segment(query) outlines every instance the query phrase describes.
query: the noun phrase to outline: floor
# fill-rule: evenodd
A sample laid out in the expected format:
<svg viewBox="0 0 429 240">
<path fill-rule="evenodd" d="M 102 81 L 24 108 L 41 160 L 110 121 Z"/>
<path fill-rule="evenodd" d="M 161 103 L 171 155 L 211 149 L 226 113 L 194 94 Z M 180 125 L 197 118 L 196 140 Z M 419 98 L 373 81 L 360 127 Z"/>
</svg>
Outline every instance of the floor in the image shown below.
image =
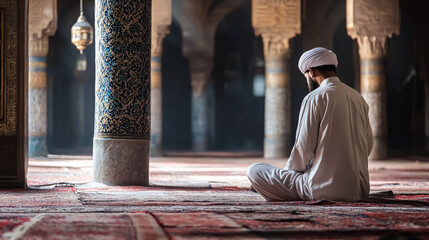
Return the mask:
<svg viewBox="0 0 429 240">
<path fill-rule="evenodd" d="M 174 157 L 152 158 L 150 164 L 150 186 L 108 186 L 92 182 L 92 161 L 90 156 L 50 156 L 46 158 L 29 159 L 28 181 L 30 189 L 0 190 L 0 239 L 310 239 L 429 239 L 429 157 L 413 157 L 370 162 L 371 198 L 366 202 L 350 203 L 344 202 L 322 201 L 265 202 L 257 193 L 250 191 L 250 185 L 246 177 L 247 166 L 255 162 L 265 162 L 280 167 L 284 167 L 285 159 L 267 160 L 250 156 L 222 154 L 190 155 L 182 154 Z"/>
</svg>

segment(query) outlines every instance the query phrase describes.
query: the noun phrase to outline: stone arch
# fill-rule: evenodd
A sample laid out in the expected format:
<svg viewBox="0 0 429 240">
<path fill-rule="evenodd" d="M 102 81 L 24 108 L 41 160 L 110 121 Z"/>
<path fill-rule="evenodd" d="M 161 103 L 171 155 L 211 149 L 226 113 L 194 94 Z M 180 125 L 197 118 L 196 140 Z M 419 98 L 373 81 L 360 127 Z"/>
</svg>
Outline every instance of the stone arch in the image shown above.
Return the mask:
<svg viewBox="0 0 429 240">
<path fill-rule="evenodd" d="M 162 59 L 162 79 L 163 83 L 162 86 L 163 98 L 162 102 L 163 116 L 163 131 L 162 129 L 163 146 L 166 151 L 186 150 L 190 149 L 191 135 L 190 136 L 191 128 L 190 124 L 191 108 L 191 91 L 189 66 L 188 62 L 183 53 L 182 43 L 183 39 L 183 34 L 181 24 L 174 16 L 170 30 L 170 34 L 166 35 L 164 41 Z"/>
<path fill-rule="evenodd" d="M 94 125 L 95 85 L 95 42 L 88 46 L 81 55 L 74 45 L 70 41 L 71 37 L 70 28 L 76 21 L 79 14 L 79 2 L 75 1 L 58 1 L 58 28 L 55 35 L 50 38 L 50 47 L 47 59 L 47 72 L 48 82 L 47 89 L 48 129 L 47 142 L 50 153 L 55 154 L 92 154 L 92 145 Z M 93 25 L 94 21 L 94 1 L 84 1 L 84 14 L 88 21 Z M 84 58 L 86 62 L 86 70 L 80 72 L 77 68 L 77 62 Z"/>
<path fill-rule="evenodd" d="M 401 19 L 400 35 L 394 35 L 389 41 L 389 46 L 386 64 L 387 92 L 387 98 L 388 140 L 388 146 L 391 150 L 400 151 L 422 150 L 424 146 L 424 84 L 423 79 L 418 76 L 418 68 L 415 61 L 415 54 L 413 26 L 404 14 Z"/>
<path fill-rule="evenodd" d="M 333 43 L 332 49 L 336 53 L 338 60 L 339 64 L 338 66 L 337 73 L 341 81 L 345 83 L 352 88 L 356 86 L 355 81 L 355 71 L 354 64 L 355 66 L 354 57 L 355 51 L 354 47 L 354 43 L 352 39 L 348 36 L 346 26 L 346 21 L 345 17 L 340 20 L 336 26 L 335 30 L 332 37 Z"/>
<path fill-rule="evenodd" d="M 255 53 L 257 46 L 263 54 L 262 41 L 257 42 L 254 33 L 251 22 L 251 5 L 249 3 L 238 8 L 223 18 L 217 28 L 215 36 L 215 63 L 213 75 L 213 83 L 215 99 L 215 122 L 216 133 L 215 148 L 220 150 L 247 151 L 262 151 L 263 147 L 264 127 L 264 97 L 253 97 L 253 72 Z"/>
</svg>

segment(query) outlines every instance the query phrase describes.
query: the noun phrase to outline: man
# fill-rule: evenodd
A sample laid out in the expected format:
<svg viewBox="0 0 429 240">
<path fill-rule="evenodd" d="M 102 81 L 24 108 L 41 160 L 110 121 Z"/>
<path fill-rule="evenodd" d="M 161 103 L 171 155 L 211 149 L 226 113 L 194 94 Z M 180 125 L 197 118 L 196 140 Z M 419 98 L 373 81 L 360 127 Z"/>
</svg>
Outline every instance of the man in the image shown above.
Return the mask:
<svg viewBox="0 0 429 240">
<path fill-rule="evenodd" d="M 269 201 L 296 200 L 321 200 L 360 201 L 368 198 L 369 192 L 368 157 L 373 147 L 373 137 L 368 117 L 368 105 L 358 92 L 341 82 L 335 74 L 338 63 L 335 53 L 324 48 L 318 47 L 303 53 L 297 65 L 306 78 L 310 92 L 303 100 L 300 111 L 295 143 L 284 170 L 270 165 L 258 163 L 250 166 L 248 170 L 248 176 L 253 188 Z"/>
</svg>

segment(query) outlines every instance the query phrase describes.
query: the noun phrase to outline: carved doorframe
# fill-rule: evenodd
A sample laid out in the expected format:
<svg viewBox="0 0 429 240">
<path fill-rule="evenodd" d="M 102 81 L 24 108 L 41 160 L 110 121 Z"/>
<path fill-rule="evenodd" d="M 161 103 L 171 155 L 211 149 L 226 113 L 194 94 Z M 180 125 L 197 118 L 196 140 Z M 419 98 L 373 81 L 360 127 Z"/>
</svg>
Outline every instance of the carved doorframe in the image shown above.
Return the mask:
<svg viewBox="0 0 429 240">
<path fill-rule="evenodd" d="M 28 0 L 10 0 L 2 2 L 0 7 L 4 9 L 6 14 L 3 34 L 5 34 L 5 79 L 6 89 L 5 97 L 6 109 L 5 120 L 0 127 L 0 188 L 22 188 L 27 186 L 27 179 L 26 179 L 28 160 L 27 153 L 28 149 L 27 142 L 27 93 L 28 85 L 27 81 L 28 75 Z"/>
</svg>

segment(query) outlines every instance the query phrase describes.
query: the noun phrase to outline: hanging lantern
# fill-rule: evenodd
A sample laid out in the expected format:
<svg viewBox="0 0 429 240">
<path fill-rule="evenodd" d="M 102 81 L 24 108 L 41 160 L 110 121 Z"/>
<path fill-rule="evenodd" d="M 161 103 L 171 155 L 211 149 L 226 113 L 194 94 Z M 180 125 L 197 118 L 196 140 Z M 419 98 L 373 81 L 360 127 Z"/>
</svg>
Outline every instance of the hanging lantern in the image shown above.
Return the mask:
<svg viewBox="0 0 429 240">
<path fill-rule="evenodd" d="M 80 54 L 83 54 L 83 50 L 93 42 L 93 28 L 90 24 L 86 19 L 86 18 L 83 14 L 83 7 L 82 0 L 80 2 L 80 15 L 76 23 L 72 26 L 71 30 L 72 40 L 71 38 L 72 43 L 76 46 L 79 51 L 80 49 Z"/>
</svg>

